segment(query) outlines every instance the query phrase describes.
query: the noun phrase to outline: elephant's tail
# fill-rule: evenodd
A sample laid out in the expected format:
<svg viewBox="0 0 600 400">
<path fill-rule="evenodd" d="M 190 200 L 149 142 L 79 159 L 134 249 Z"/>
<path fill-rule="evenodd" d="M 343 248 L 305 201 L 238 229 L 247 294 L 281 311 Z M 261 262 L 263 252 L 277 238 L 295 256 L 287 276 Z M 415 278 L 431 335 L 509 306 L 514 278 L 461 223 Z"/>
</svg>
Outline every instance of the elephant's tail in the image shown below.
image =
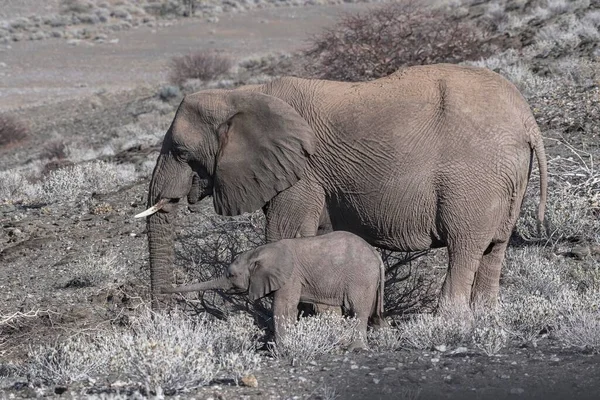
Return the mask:
<svg viewBox="0 0 600 400">
<path fill-rule="evenodd" d="M 530 145 L 533 152 L 535 153 L 539 169 L 540 183 L 540 202 L 538 208 L 538 234 L 542 235 L 542 232 L 545 226 L 544 221 L 545 211 L 547 199 L 548 179 L 547 158 L 540 129 L 532 115 L 532 119 L 528 127 L 527 127 L 530 133 Z M 529 169 L 533 168 L 533 164 L 532 162 Z"/>
</svg>

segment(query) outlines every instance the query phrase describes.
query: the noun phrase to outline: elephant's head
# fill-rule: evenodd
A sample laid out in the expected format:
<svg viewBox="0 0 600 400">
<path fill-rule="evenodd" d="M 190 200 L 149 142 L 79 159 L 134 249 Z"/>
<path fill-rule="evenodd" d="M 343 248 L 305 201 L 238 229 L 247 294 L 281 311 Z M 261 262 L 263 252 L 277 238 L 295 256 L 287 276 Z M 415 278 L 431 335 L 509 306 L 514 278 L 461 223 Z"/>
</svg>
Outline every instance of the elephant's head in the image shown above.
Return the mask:
<svg viewBox="0 0 600 400">
<path fill-rule="evenodd" d="M 170 287 L 165 286 L 161 287 L 161 293 L 181 293 L 195 291 L 201 291 L 221 289 L 231 291 L 235 293 L 243 293 L 248 292 L 250 300 L 255 301 L 279 289 L 290 279 L 294 267 L 293 260 L 287 248 L 277 248 L 262 246 L 241 254 L 229 265 L 226 275 L 212 280 L 184 286 Z"/>
<path fill-rule="evenodd" d="M 166 135 L 150 183 L 148 199 L 149 209 L 137 216 L 147 216 L 151 274 L 151 288 L 154 308 L 159 304 L 155 301 L 163 286 L 171 282 L 170 274 L 174 259 L 172 218 L 178 202 L 183 196 L 192 202 L 212 194 L 215 210 L 222 215 L 235 215 L 260 209 L 269 200 L 298 181 L 302 175 L 308 158 L 314 152 L 316 139 L 308 123 L 288 104 L 278 98 L 258 92 L 238 89 L 201 91 L 184 98 Z"/>
<path fill-rule="evenodd" d="M 249 299 L 252 301 L 259 299 L 281 288 L 290 278 L 292 274 L 294 266 L 292 257 L 288 255 L 287 248 L 278 246 L 278 248 L 261 246 L 259 248 L 245 252 L 238 256 L 227 269 L 227 278 L 234 288 L 248 291 Z"/>
</svg>

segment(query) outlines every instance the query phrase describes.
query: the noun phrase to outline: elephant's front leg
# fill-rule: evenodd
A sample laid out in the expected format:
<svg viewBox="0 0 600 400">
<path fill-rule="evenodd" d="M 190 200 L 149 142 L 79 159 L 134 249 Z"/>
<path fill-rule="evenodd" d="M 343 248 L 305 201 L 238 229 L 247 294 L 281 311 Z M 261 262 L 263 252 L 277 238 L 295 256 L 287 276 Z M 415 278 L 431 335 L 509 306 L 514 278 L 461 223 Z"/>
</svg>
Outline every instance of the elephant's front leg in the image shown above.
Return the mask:
<svg viewBox="0 0 600 400">
<path fill-rule="evenodd" d="M 279 344 L 286 334 L 287 327 L 296 322 L 296 312 L 301 296 L 301 284 L 292 277 L 288 283 L 274 294 L 273 303 L 273 316 L 274 324 L 275 342 Z"/>
<path fill-rule="evenodd" d="M 289 238 L 304 237 L 315 236 L 322 224 L 324 227 L 328 221 L 328 215 L 325 215 L 324 209 L 325 203 L 325 194 L 323 188 L 317 183 L 308 179 L 303 179 L 291 187 L 281 192 L 267 203 L 263 208 L 266 219 L 266 239 L 267 243 Z"/>
</svg>

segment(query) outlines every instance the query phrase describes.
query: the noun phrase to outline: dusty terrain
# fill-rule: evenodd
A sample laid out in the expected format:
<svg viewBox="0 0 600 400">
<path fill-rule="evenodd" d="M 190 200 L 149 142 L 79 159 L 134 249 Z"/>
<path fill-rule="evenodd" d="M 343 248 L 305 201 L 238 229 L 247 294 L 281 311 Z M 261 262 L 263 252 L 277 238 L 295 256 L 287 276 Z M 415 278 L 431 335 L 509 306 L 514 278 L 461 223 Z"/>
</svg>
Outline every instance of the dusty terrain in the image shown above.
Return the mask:
<svg viewBox="0 0 600 400">
<path fill-rule="evenodd" d="M 261 57 L 268 52 L 290 52 L 303 47 L 309 35 L 330 24 L 342 13 L 368 9 L 368 3 L 323 6 L 284 7 L 219 14 L 218 20 L 176 18 L 161 26 L 144 26 L 112 33 L 105 41 L 83 40 L 75 42 L 60 38 L 0 44 L 0 115 L 13 115 L 24 121 L 31 131 L 28 140 L 0 150 L 0 299 L 0 398 L 49 396 L 82 398 L 94 395 L 121 398 L 151 395 L 138 387 L 107 377 L 72 383 L 35 383 L 19 366 L 27 362 L 33 349 L 79 334 L 125 327 L 147 301 L 149 277 L 145 223 L 132 217 L 145 207 L 147 186 L 160 143 L 183 93 L 166 96 L 168 62 L 173 56 L 197 49 L 220 49 L 240 59 Z M 517 334 L 504 340 L 502 348 L 490 355 L 474 344 L 449 339 L 432 347 L 374 345 L 371 351 L 356 354 L 337 351 L 306 361 L 272 358 L 264 348 L 260 349 L 261 366 L 252 372 L 259 385 L 235 385 L 227 378 L 178 396 L 183 398 L 316 399 L 497 399 L 597 399 L 600 392 L 600 347 L 565 346 L 554 323 L 541 324 L 527 341 Z M 600 156 L 598 85 L 584 80 L 552 90 L 527 95 L 546 139 L 552 175 L 555 180 L 550 207 L 560 239 L 550 238 L 544 243 L 526 243 L 516 238 L 507 258 L 507 270 L 503 275 L 503 291 L 512 299 L 510 290 L 529 279 L 541 282 L 522 287 L 548 294 L 567 284 L 542 268 L 537 276 L 528 271 L 546 265 L 573 279 L 567 285 L 589 285 L 584 288 L 593 298 L 599 287 L 598 175 L 592 163 Z M 184 281 L 212 274 L 194 269 L 205 261 L 200 243 L 206 243 L 209 231 L 261 232 L 261 213 L 230 219 L 215 216 L 210 197 L 197 206 L 179 208 L 176 275 Z M 432 280 L 438 287 L 446 261 L 443 249 L 411 264 L 421 271 L 436 271 Z M 83 177 L 99 175 L 92 183 L 73 184 L 77 174 L 59 176 L 49 170 L 72 165 L 91 165 Z M 538 183 L 534 175 L 520 225 L 521 233 L 531 226 L 529 215 L 537 203 Z M 596 62 L 597 49 L 595 44 L 580 46 L 574 57 Z M 507 40 L 523 46 L 542 28 L 534 26 Z M 248 77 L 241 67 L 213 85 L 228 85 Z M 575 213 L 569 187 L 578 187 L 577 197 L 592 212 Z M 547 57 L 534 61 L 540 76 L 553 76 Z M 11 9 L 9 17 L 29 15 L 34 9 L 24 3 Z M 220 314 L 205 303 L 190 301 L 197 313 Z M 483 12 L 476 7 L 472 8 L 473 19 Z M 402 321 L 404 315 L 391 315 L 391 319 Z M 599 314 L 589 323 L 592 330 Z M 232 304 L 248 306 L 243 300 Z"/>
<path fill-rule="evenodd" d="M 26 41 L 0 45 L 0 61 L 4 63 L 0 72 L 0 110 L 6 110 L 92 95 L 99 91 L 111 91 L 135 88 L 142 85 L 155 85 L 166 81 L 165 71 L 171 57 L 191 50 L 212 49 L 222 49 L 241 58 L 254 55 L 294 49 L 302 45 L 307 36 L 330 24 L 342 12 L 365 10 L 369 4 L 348 4 L 343 6 L 324 6 L 301 8 L 277 8 L 251 11 L 241 14 L 223 14 L 218 21 L 211 23 L 196 19 L 170 21 L 167 27 L 152 27 L 142 26 L 135 30 L 115 32 L 102 42 L 92 40 L 75 42 L 59 39 L 49 39 L 42 41 Z"/>
</svg>

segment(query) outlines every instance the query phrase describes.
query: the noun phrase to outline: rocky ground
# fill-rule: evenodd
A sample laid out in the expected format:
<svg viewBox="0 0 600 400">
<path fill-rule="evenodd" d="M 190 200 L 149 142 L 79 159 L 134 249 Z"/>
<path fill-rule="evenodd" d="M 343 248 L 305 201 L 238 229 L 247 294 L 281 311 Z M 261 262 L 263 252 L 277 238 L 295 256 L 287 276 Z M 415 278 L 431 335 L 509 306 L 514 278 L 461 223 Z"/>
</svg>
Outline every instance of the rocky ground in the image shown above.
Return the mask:
<svg viewBox="0 0 600 400">
<path fill-rule="evenodd" d="M 37 23 L 39 32 L 52 25 L 28 16 L 36 10 L 30 2 L 5 2 L 3 34 L 9 39 L 0 44 L 0 116 L 10 114 L 28 123 L 29 140 L 0 150 L 0 392 L 2 398 L 46 396 L 115 398 L 144 396 L 125 382 L 104 377 L 82 382 L 34 384 L 26 369 L 14 368 L 31 358 L 31 350 L 76 335 L 116 327 L 125 329 L 147 301 L 149 279 L 145 223 L 132 218 L 145 207 L 147 186 L 160 143 L 183 93 L 165 82 L 169 58 L 193 48 L 219 48 L 242 58 L 258 58 L 270 51 L 293 51 L 303 46 L 307 35 L 332 22 L 341 12 L 365 10 L 365 4 L 273 8 L 247 11 L 272 4 L 256 2 L 216 9 L 217 2 L 211 3 L 196 19 L 153 15 L 144 6 L 152 2 L 137 2 L 138 14 L 129 10 L 131 28 L 120 30 L 105 27 L 118 23 L 119 13 L 89 25 L 111 30 L 104 39 L 67 33 L 81 28 L 82 19 L 62 25 L 60 37 L 27 41 Z M 483 335 L 485 340 L 446 338 L 429 346 L 381 344 L 374 339 L 371 352 L 346 354 L 341 348 L 310 360 L 274 359 L 263 347 L 260 367 L 252 371 L 258 387 L 251 380 L 237 387 L 226 379 L 178 396 L 185 398 L 359 399 L 516 398 L 539 399 L 597 399 L 600 387 L 598 344 L 582 348 L 566 345 L 561 324 L 545 321 L 535 326 L 529 339 L 492 330 L 468 335 Z M 549 211 L 557 237 L 548 238 L 545 248 L 515 239 L 503 277 L 504 298 L 512 301 L 517 290 L 556 298 L 567 285 L 593 297 L 600 289 L 598 208 L 600 180 L 592 162 L 600 156 L 600 136 L 596 45 L 582 40 L 573 51 L 561 41 L 544 57 L 539 46 L 527 69 L 516 70 L 523 56 L 504 51 L 484 63 L 515 80 L 526 94 L 544 134 L 551 167 L 552 188 Z M 215 217 L 210 198 L 196 207 L 181 207 L 178 220 L 177 273 L 182 280 L 204 277 L 193 266 L 205 262 L 197 244 L 207 242 L 207 231 L 224 231 L 234 227 L 241 232 L 260 231 L 261 214 L 230 219 Z M 569 11 L 583 20 L 586 10 L 599 8 L 593 1 L 586 8 L 565 9 L 550 17 L 524 22 L 525 29 L 512 19 L 496 18 L 510 27 L 500 39 L 520 52 Z M 430 280 L 433 292 L 438 288 L 446 261 L 443 250 L 411 264 L 420 271 L 437 271 Z M 82 12 L 64 13 L 59 2 L 47 2 L 49 16 L 97 15 L 96 9 L 114 9 L 94 2 Z M 210 84 L 225 86 L 255 78 L 249 64 Z M 534 178 L 519 228 L 525 236 L 532 224 L 528 216 L 535 207 L 537 182 Z M 494 11 L 476 3 L 466 8 L 469 18 L 495 17 Z M 594 300 L 589 329 L 598 331 L 598 300 Z M 571 67 L 558 70 L 556 60 L 571 60 Z M 218 315 L 207 303 L 187 303 Z M 524 1 L 503 2 L 503 12 Z M 497 340 L 501 345 L 497 351 L 487 351 Z M 531 310 L 534 303 L 513 302 Z M 536 309 L 538 313 L 554 312 L 552 307 Z M 24 27 L 12 26 L 19 17 Z M 124 2 L 120 8 L 133 6 L 135 2 Z M 389 316 L 400 324 L 401 316 Z M 242 300 L 231 304 L 247 306 Z"/>
</svg>

